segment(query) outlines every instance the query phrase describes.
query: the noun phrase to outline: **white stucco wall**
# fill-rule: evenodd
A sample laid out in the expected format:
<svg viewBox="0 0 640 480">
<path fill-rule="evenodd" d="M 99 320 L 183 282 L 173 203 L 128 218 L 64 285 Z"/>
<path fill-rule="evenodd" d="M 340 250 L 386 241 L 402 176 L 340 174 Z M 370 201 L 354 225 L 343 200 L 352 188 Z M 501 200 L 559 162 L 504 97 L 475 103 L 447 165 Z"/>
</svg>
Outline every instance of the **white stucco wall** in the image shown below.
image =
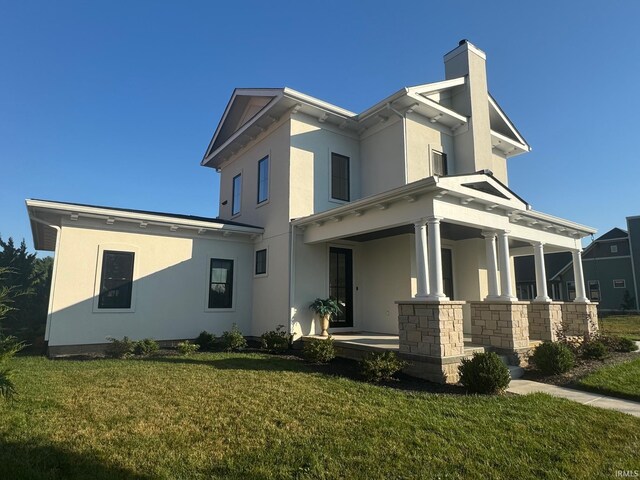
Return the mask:
<svg viewBox="0 0 640 480">
<path fill-rule="evenodd" d="M 159 227 L 147 227 L 143 233 L 138 226 L 122 226 L 123 231 L 113 231 L 94 226 L 87 228 L 65 225 L 62 229 L 57 252 L 58 274 L 53 294 L 49 333 L 49 346 L 106 343 L 106 337 L 138 339 L 148 337 L 160 340 L 195 338 L 202 329 L 218 334 L 230 328 L 235 321 L 243 333 L 251 335 L 252 262 L 253 245 L 237 238 L 232 241 L 204 237 L 192 238 L 178 233 L 161 235 Z M 132 301 L 133 311 L 118 313 L 104 309 L 97 309 L 97 295 L 102 264 L 101 250 L 134 251 L 134 285 Z M 229 310 L 211 310 L 207 309 L 210 258 L 234 259 L 234 289 L 233 308 Z"/>
<path fill-rule="evenodd" d="M 447 162 L 449 169 L 449 174 L 461 173 L 460 166 L 456 165 L 453 144 L 453 139 L 450 134 L 444 133 L 445 128 L 436 126 L 428 121 L 425 117 L 415 114 L 408 114 L 407 119 L 407 165 L 408 183 L 431 176 L 432 172 L 431 152 L 434 150 L 442 152 L 447 155 Z"/>
<path fill-rule="evenodd" d="M 406 183 L 406 175 L 404 159 L 404 138 L 402 120 L 393 114 L 387 122 L 363 134 L 361 141 L 362 167 L 361 175 L 362 195 L 364 197 L 383 192 L 390 189 L 398 187 Z"/>
</svg>

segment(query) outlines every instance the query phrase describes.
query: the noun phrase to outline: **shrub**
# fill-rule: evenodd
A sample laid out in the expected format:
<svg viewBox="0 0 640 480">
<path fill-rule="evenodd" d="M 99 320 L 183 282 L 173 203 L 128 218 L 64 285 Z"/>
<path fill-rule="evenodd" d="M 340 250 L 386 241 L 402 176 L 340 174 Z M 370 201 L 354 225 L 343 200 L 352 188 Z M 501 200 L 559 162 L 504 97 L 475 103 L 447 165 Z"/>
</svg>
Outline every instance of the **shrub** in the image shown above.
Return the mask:
<svg viewBox="0 0 640 480">
<path fill-rule="evenodd" d="M 197 352 L 200 347 L 200 345 L 191 342 L 187 340 L 183 342 L 179 342 L 177 345 L 177 349 L 180 354 L 183 355 L 187 356 L 191 354 Z"/>
<path fill-rule="evenodd" d="M 544 374 L 549 375 L 564 373 L 573 367 L 575 363 L 575 357 L 571 350 L 564 344 L 560 342 L 550 342 L 546 341 L 536 347 L 533 354 L 530 359 L 537 369 Z"/>
<path fill-rule="evenodd" d="M 463 359 L 459 367 L 460 381 L 467 389 L 470 393 L 495 394 L 499 394 L 504 392 L 508 386 L 511 380 L 508 368 L 495 352 L 477 353 L 476 351 L 471 359 Z"/>
<path fill-rule="evenodd" d="M 387 351 L 385 352 L 373 352 L 360 361 L 361 372 L 367 381 L 375 382 L 388 381 L 392 379 L 395 374 L 407 366 L 407 362 L 398 358 L 395 352 Z"/>
<path fill-rule="evenodd" d="M 155 340 L 148 338 L 135 342 L 134 349 L 134 354 L 141 356 L 148 356 L 158 351 L 159 349 L 159 344 Z"/>
<path fill-rule="evenodd" d="M 599 339 L 610 351 L 626 353 L 631 352 L 638 350 L 637 344 L 629 338 L 616 336 L 601 336 Z"/>
<path fill-rule="evenodd" d="M 13 382 L 13 371 L 10 369 L 5 367 L 5 364 L 17 353 L 27 345 L 23 342 L 20 342 L 15 336 L 2 336 L 0 333 L 0 396 L 8 400 L 13 398 L 16 394 L 15 384 Z"/>
<path fill-rule="evenodd" d="M 276 353 L 283 353 L 289 349 L 292 335 L 287 333 L 284 329 L 284 325 L 278 325 L 277 329 L 264 333 L 261 337 L 261 347 L 266 350 Z"/>
<path fill-rule="evenodd" d="M 306 342 L 305 343 L 303 349 L 303 355 L 309 362 L 322 364 L 330 362 L 335 356 L 335 348 L 333 338 L 330 336 L 325 339 L 313 338 Z"/>
<path fill-rule="evenodd" d="M 606 345 L 602 342 L 594 339 L 595 340 L 589 340 L 584 342 L 581 349 L 582 357 L 586 359 L 591 359 L 602 360 L 606 357 L 608 353 L 608 349 Z"/>
<path fill-rule="evenodd" d="M 231 331 L 225 331 L 220 338 L 220 342 L 223 349 L 228 352 L 237 351 L 242 350 L 247 347 L 247 342 L 235 323 L 233 323 Z"/>
<path fill-rule="evenodd" d="M 113 358 L 125 358 L 131 356 L 134 350 L 135 342 L 132 341 L 126 336 L 121 340 L 111 337 L 106 337 L 111 343 L 106 347 L 105 352 L 106 356 Z"/>
<path fill-rule="evenodd" d="M 212 334 L 205 331 L 201 331 L 199 335 L 193 342 L 199 346 L 200 351 L 214 351 L 216 344 L 216 337 Z"/>
</svg>

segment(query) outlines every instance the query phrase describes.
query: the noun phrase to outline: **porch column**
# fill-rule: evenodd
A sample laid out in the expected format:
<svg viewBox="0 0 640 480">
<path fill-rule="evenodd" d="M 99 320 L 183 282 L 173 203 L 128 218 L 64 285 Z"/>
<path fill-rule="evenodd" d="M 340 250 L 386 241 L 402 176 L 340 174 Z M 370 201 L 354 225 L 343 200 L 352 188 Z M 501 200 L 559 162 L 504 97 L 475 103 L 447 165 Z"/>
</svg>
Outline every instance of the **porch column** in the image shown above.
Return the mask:
<svg viewBox="0 0 640 480">
<path fill-rule="evenodd" d="M 496 233 L 491 231 L 483 231 L 482 235 L 485 239 L 485 245 L 487 261 L 488 290 L 488 294 L 485 300 L 495 300 L 499 299 L 498 280 L 498 274 L 497 276 L 498 269 L 496 247 Z"/>
<path fill-rule="evenodd" d="M 427 298 L 431 300 L 444 301 L 450 300 L 444 293 L 443 288 L 443 279 L 440 234 L 440 217 L 431 217 L 427 219 L 428 231 L 428 237 L 429 277 L 429 293 Z"/>
<path fill-rule="evenodd" d="M 497 233 L 498 241 L 499 261 L 500 273 L 501 293 L 500 298 L 501 300 L 512 301 L 517 300 L 512 291 L 512 277 L 510 261 L 508 239 L 509 241 L 508 231 L 501 231 Z"/>
<path fill-rule="evenodd" d="M 429 290 L 429 283 L 427 275 L 428 270 L 427 247 L 426 220 L 422 219 L 414 223 L 415 231 L 416 263 L 417 289 L 416 298 L 423 297 L 421 298 L 427 297 Z"/>
<path fill-rule="evenodd" d="M 535 269 L 536 283 L 537 295 L 534 301 L 537 302 L 550 302 L 551 298 L 548 296 L 546 275 L 544 259 L 544 244 L 541 242 L 535 242 L 533 245 L 534 251 Z"/>
<path fill-rule="evenodd" d="M 572 250 L 573 267 L 576 292 L 576 297 L 574 302 L 579 303 L 590 303 L 590 302 L 586 295 L 583 270 L 581 256 L 581 249 Z"/>
</svg>

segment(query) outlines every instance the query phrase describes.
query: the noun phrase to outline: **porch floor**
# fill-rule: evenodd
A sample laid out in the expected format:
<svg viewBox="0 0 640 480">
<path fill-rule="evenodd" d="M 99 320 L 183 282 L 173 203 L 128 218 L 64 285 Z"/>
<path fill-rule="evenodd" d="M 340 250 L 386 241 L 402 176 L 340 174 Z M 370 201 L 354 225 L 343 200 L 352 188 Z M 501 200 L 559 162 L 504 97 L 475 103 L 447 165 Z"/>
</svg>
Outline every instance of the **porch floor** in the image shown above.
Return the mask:
<svg viewBox="0 0 640 480">
<path fill-rule="evenodd" d="M 362 352 L 375 351 L 381 352 L 384 351 L 399 351 L 399 336 L 395 335 L 370 332 L 345 332 L 343 333 L 332 333 L 331 335 L 338 350 L 357 350 Z M 464 336 L 465 352 L 466 355 L 470 355 L 475 352 L 485 352 L 485 347 L 481 345 L 473 344 L 470 336 Z M 319 335 L 311 335 L 302 337 L 302 340 L 314 338 L 322 339 L 327 338 Z"/>
</svg>

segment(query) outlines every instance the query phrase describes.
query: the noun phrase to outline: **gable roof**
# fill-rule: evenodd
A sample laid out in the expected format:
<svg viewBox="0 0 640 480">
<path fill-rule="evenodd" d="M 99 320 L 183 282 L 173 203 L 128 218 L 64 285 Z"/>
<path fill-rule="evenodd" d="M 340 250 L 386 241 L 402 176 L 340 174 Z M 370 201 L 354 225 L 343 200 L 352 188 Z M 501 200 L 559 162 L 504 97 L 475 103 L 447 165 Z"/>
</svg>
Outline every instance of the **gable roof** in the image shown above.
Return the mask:
<svg viewBox="0 0 640 480">
<path fill-rule="evenodd" d="M 453 92 L 467 84 L 466 76 L 443 81 L 418 85 L 401 89 L 358 114 L 287 87 L 281 88 L 235 89 L 201 161 L 201 165 L 217 168 L 287 113 L 296 113 L 300 111 L 315 117 L 321 122 L 333 123 L 341 129 L 349 129 L 360 132 L 387 118 L 394 112 L 410 110 L 454 131 L 468 122 L 468 118 L 454 110 L 448 100 Z M 492 147 L 508 158 L 532 150 L 526 141 L 492 96 L 488 95 Z"/>
<path fill-rule="evenodd" d="M 617 227 L 614 228 L 597 238 L 595 241 L 607 240 L 618 239 L 625 239 L 629 237 L 628 232 L 624 230 Z"/>
</svg>

